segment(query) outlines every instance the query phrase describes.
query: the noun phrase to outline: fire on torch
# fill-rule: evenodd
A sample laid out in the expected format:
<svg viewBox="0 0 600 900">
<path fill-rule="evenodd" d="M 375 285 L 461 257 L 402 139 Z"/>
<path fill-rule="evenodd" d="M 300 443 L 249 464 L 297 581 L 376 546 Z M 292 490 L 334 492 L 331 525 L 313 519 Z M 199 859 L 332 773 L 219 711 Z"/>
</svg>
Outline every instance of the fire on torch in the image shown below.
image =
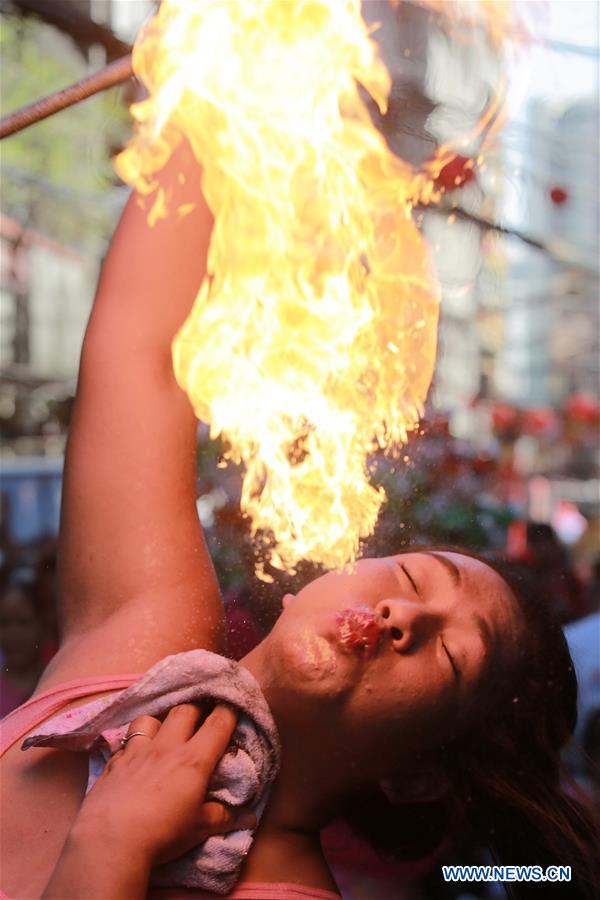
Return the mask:
<svg viewBox="0 0 600 900">
<path fill-rule="evenodd" d="M 170 198 L 155 189 L 154 177 L 180 143 L 186 139 L 202 167 L 202 184 L 189 185 L 190 204 L 201 190 L 215 218 L 205 276 L 190 314 L 173 343 L 173 367 L 199 418 L 209 423 L 212 437 L 222 437 L 230 459 L 244 464 L 241 508 L 263 539 L 264 560 L 290 573 L 302 558 L 333 569 L 355 561 L 362 540 L 372 533 L 386 493 L 369 482 L 368 461 L 374 450 L 395 453 L 417 428 L 435 365 L 439 298 L 426 247 L 412 216 L 414 205 L 437 198 L 436 178 L 458 151 L 442 147 L 429 167 L 419 171 L 393 154 L 373 124 L 364 99 L 365 91 L 384 113 L 392 81 L 361 13 L 361 0 L 217 0 L 190 4 L 189 0 L 163 0 L 159 10 L 140 33 L 132 54 L 77 87 L 84 97 L 135 74 L 148 90 L 147 98 L 133 105 L 134 136 L 115 162 L 119 175 L 136 189 L 147 209 L 149 226 L 162 217 L 186 215 L 186 208 L 171 208 Z M 69 97 L 50 98 L 2 122 L 2 137 L 81 98 L 73 88 Z M 488 110 L 484 128 L 498 112 Z"/>
</svg>

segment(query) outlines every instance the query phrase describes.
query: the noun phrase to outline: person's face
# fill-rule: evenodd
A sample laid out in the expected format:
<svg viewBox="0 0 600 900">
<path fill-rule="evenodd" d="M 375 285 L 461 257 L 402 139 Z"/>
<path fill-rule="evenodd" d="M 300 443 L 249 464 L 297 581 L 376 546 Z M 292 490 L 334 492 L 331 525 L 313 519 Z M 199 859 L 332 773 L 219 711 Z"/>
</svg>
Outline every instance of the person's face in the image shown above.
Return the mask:
<svg viewBox="0 0 600 900">
<path fill-rule="evenodd" d="M 265 692 L 275 712 L 285 716 L 285 710 L 306 726 L 316 717 L 336 730 L 340 741 L 349 741 L 354 749 L 363 742 L 366 749 L 376 747 L 384 771 L 391 758 L 435 748 L 492 697 L 485 687 L 491 677 L 501 680 L 513 662 L 520 629 L 520 617 L 510 589 L 494 570 L 477 560 L 457 553 L 426 551 L 360 561 L 353 571 L 327 574 L 304 587 L 296 596 L 286 595 L 283 612 L 267 640 L 269 665 Z"/>
</svg>

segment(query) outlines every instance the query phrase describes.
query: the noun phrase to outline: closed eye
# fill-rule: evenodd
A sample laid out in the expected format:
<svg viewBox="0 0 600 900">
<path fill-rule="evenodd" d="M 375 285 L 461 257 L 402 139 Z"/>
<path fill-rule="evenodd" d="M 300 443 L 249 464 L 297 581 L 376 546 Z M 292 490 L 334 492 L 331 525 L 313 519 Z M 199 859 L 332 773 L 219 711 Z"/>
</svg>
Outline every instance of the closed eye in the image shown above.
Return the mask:
<svg viewBox="0 0 600 900">
<path fill-rule="evenodd" d="M 442 646 L 447 657 L 453 670 L 454 676 L 456 681 L 459 681 L 461 677 L 461 673 L 455 662 L 455 661 L 452 655 L 449 651 L 443 640 L 441 640 Z"/>
<path fill-rule="evenodd" d="M 415 582 L 410 573 L 404 564 L 401 564 L 400 567 L 409 582 L 417 595 L 420 596 L 419 590 Z"/>
</svg>

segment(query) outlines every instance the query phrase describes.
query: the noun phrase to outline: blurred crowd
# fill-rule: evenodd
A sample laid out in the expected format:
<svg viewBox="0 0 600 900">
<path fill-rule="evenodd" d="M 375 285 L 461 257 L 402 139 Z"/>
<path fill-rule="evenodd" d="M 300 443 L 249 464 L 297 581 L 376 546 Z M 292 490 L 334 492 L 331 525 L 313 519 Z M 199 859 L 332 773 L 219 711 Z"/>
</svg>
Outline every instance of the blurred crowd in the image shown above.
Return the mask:
<svg viewBox="0 0 600 900">
<path fill-rule="evenodd" d="M 50 539 L 38 548 L 31 548 L 20 558 L 6 560 L 0 571 L 0 717 L 4 716 L 31 696 L 44 669 L 58 649 L 59 638 L 56 575 L 56 540 Z"/>
<path fill-rule="evenodd" d="M 580 714 L 575 739 L 565 759 L 577 786 L 600 811 L 600 558 L 588 548 L 583 556 L 564 543 L 550 523 L 528 521 L 511 491 L 511 473 L 503 471 L 495 460 L 480 455 L 450 439 L 444 428 L 431 427 L 408 456 L 395 461 L 384 458 L 374 461 L 373 478 L 385 487 L 389 499 L 373 536 L 363 547 L 363 555 L 386 555 L 419 545 L 462 546 L 474 552 L 501 554 L 519 568 L 530 587 L 562 622 L 580 680 Z M 259 580 L 254 573 L 261 548 L 250 539 L 250 526 L 239 512 L 239 476 L 233 467 L 220 468 L 215 464 L 220 448 L 204 444 L 199 452 L 198 481 L 201 491 L 198 506 L 222 588 L 227 618 L 230 656 L 239 660 L 268 632 L 278 615 L 282 594 L 297 591 L 301 584 L 320 573 L 312 566 L 300 566 L 294 577 L 273 571 L 273 582 Z M 3 546 L 0 579 L 0 718 L 30 697 L 44 669 L 58 648 L 59 632 L 57 597 L 57 540 L 53 535 L 32 544 Z M 441 862 L 489 863 L 479 850 L 448 843 L 431 860 L 385 865 L 365 844 L 355 839 L 345 823 L 339 822 L 325 830 L 322 842 L 345 897 L 353 900 L 397 897 L 403 900 L 462 897 L 441 881 Z M 469 897 L 502 897 L 492 885 L 469 885 Z"/>
<path fill-rule="evenodd" d="M 24 554 L 6 560 L 0 569 L 0 604 L 1 716 L 5 715 L 31 695 L 43 670 L 58 648 L 59 634 L 56 568 L 57 547 L 55 538 L 49 538 L 36 547 L 28 547 Z M 600 555 L 587 571 L 577 571 L 570 559 L 569 552 L 549 524 L 528 522 L 525 526 L 525 551 L 512 564 L 521 568 L 532 590 L 541 597 L 565 626 L 567 635 L 582 631 L 581 621 L 600 614 Z M 247 569 L 245 579 L 236 567 L 221 579 L 228 622 L 230 655 L 239 660 L 268 632 L 279 611 L 278 599 L 286 589 L 297 588 L 297 584 L 313 572 L 292 578 L 282 576 L 273 584 L 257 581 L 251 569 Z M 221 550 L 231 552 L 233 545 L 223 546 L 219 530 L 246 530 L 243 522 L 232 509 L 222 509 L 219 516 L 220 526 L 210 531 L 209 538 L 221 545 Z M 222 568 L 223 561 L 217 553 L 217 568 Z"/>
</svg>

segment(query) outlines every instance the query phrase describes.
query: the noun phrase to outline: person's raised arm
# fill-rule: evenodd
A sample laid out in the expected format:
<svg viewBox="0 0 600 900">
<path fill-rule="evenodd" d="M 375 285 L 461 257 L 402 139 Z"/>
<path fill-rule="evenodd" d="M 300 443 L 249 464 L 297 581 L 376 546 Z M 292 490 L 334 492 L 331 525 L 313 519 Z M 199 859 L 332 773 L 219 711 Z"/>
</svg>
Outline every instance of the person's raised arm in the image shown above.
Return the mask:
<svg viewBox="0 0 600 900">
<path fill-rule="evenodd" d="M 195 419 L 188 399 L 175 382 L 171 360 L 171 341 L 188 313 L 203 278 L 212 224 L 211 215 L 197 188 L 194 209 L 181 217 L 176 208 L 191 200 L 190 178 L 199 184 L 199 166 L 184 145 L 158 175 L 158 185 L 168 196 L 170 215 L 151 227 L 135 193 L 128 201 L 105 262 L 83 346 L 77 395 L 66 455 L 59 548 L 59 585 L 64 646 L 43 680 L 42 688 L 65 678 L 142 671 L 162 656 L 199 646 L 223 651 L 223 622 L 219 592 L 197 514 L 195 499 Z"/>
</svg>

